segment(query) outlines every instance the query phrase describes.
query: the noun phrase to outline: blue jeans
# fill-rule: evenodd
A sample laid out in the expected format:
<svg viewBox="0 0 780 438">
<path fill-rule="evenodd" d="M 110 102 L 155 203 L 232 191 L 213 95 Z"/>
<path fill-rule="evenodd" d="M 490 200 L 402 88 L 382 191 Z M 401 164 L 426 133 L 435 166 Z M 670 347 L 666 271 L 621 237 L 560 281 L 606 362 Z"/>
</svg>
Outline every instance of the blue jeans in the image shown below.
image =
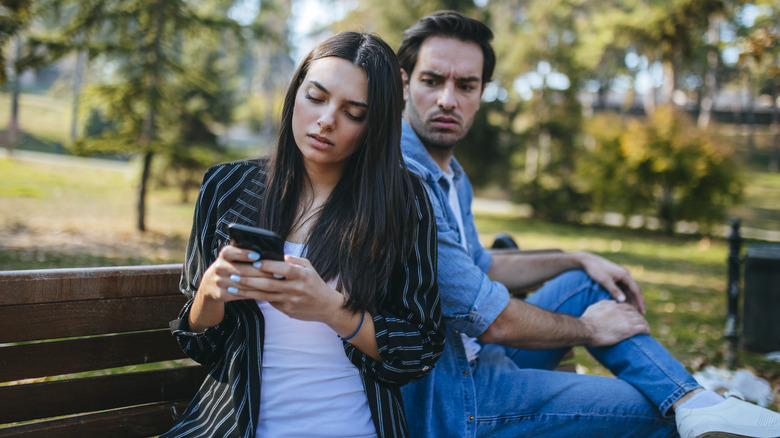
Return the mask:
<svg viewBox="0 0 780 438">
<path fill-rule="evenodd" d="M 606 348 L 588 348 L 589 352 L 618 378 L 584 375 L 552 371 L 569 349 L 537 351 L 520 350 L 494 345 L 485 345 L 471 368 L 477 398 L 476 435 L 488 437 L 550 436 L 625 437 L 668 437 L 677 435 L 671 407 L 682 395 L 700 386 L 678 361 L 651 336 L 639 335 Z M 612 297 L 581 271 L 572 271 L 555 278 L 528 298 L 528 302 L 549 310 L 579 316 L 590 304 Z"/>
</svg>

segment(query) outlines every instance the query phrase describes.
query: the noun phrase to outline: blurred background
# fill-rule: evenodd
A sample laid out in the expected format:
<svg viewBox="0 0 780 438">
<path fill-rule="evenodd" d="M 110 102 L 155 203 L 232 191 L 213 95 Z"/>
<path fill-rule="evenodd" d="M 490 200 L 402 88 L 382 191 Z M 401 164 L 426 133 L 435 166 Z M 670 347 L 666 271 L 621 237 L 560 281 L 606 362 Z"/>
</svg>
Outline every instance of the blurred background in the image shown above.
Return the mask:
<svg viewBox="0 0 780 438">
<path fill-rule="evenodd" d="M 313 45 L 341 29 L 375 32 L 397 49 L 404 29 L 436 9 L 454 9 L 487 22 L 494 31 L 498 64 L 471 133 L 455 150 L 477 190 L 477 219 L 487 245 L 497 232 L 508 232 L 524 247 L 591 251 L 629 267 L 645 290 L 653 333 L 694 371 L 723 363 L 729 223 L 739 217 L 746 245 L 780 243 L 780 2 L 727 0 L 344 0 L 1 0 L 0 17 L 0 270 L 181 262 L 191 223 L 192 210 L 204 169 L 219 162 L 261 155 L 273 144 L 284 91 L 296 64 Z M 780 365 L 760 352 L 741 351 L 740 364 L 780 387 Z M 603 371 L 578 355 L 578 363 L 590 372 Z"/>
</svg>

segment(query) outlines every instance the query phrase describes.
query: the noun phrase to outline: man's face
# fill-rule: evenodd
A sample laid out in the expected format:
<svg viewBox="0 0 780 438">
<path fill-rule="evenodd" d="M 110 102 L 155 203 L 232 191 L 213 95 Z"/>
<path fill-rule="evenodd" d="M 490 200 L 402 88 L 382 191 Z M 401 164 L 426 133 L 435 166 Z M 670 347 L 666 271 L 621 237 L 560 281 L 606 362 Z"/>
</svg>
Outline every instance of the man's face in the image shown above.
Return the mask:
<svg viewBox="0 0 780 438">
<path fill-rule="evenodd" d="M 452 149 L 457 141 L 464 137 L 470 128 L 480 104 L 483 89 L 482 82 L 483 54 L 477 43 L 436 36 L 426 39 L 420 47 L 417 62 L 411 74 L 403 71 L 405 105 L 405 118 L 427 148 Z"/>
</svg>

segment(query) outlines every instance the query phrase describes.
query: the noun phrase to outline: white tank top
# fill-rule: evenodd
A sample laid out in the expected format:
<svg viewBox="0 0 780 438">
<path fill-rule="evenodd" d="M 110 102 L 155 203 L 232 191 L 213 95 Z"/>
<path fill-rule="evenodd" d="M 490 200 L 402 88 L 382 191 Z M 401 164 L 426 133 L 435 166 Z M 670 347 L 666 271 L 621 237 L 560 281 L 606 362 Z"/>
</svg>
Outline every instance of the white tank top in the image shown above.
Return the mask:
<svg viewBox="0 0 780 438">
<path fill-rule="evenodd" d="M 358 370 L 347 358 L 341 341 L 333 330 L 323 323 L 293 319 L 277 310 L 267 302 L 258 302 L 265 320 L 260 416 L 255 437 L 377 437 L 367 399 Z M 305 250 L 305 245 L 285 242 L 285 254 L 300 256 Z"/>
</svg>

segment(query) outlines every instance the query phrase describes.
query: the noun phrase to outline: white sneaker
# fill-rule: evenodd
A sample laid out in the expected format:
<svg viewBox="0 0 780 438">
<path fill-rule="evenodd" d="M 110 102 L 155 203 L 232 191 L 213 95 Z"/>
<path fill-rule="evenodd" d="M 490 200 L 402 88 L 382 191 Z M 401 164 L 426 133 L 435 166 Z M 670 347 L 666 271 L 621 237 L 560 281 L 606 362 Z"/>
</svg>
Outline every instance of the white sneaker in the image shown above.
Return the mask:
<svg viewBox="0 0 780 438">
<path fill-rule="evenodd" d="M 763 438 L 780 438 L 780 414 L 745 401 L 733 394 L 724 401 L 714 406 L 692 409 L 677 409 L 676 416 L 677 428 L 681 438 L 733 438 L 740 437 Z"/>
</svg>

